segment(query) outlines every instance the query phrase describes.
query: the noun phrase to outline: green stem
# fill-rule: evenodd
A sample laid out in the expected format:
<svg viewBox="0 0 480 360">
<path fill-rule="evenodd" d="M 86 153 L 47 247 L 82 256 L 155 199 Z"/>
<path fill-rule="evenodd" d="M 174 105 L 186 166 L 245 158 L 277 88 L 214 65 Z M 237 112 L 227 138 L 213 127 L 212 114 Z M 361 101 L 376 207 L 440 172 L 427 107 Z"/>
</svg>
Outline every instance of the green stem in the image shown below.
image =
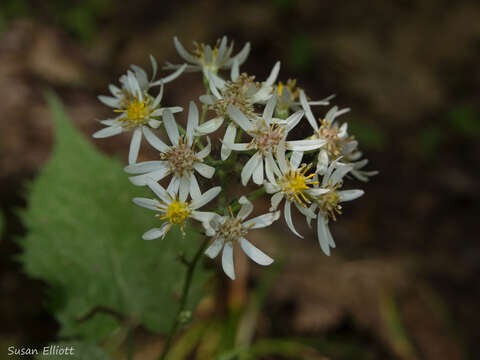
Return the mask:
<svg viewBox="0 0 480 360">
<path fill-rule="evenodd" d="M 208 242 L 209 238 L 206 236 L 195 254 L 193 259 L 189 263 L 188 261 L 188 266 L 185 280 L 182 291 L 179 307 L 176 314 L 174 322 L 169 332 L 162 352 L 158 360 L 165 360 L 168 352 L 172 344 L 173 339 L 176 334 L 179 327 L 181 323 L 181 315 L 185 310 L 187 302 L 188 296 L 191 286 L 195 268 Z"/>
</svg>

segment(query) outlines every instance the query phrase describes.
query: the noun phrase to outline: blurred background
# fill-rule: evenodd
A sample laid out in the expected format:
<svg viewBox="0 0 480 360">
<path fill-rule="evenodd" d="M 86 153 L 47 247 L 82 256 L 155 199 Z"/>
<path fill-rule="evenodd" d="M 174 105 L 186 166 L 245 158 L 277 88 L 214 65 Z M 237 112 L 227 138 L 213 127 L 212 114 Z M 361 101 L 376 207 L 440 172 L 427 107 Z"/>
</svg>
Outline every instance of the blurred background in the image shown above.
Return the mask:
<svg viewBox="0 0 480 360">
<path fill-rule="evenodd" d="M 344 206 L 344 215 L 331 228 L 338 247 L 330 258 L 323 255 L 314 234 L 299 216 L 296 223 L 306 239 L 295 238 L 281 222 L 268 231 L 257 234 L 266 251 L 280 258 L 254 336 L 316 338 L 326 357 L 333 359 L 479 359 L 480 248 L 478 232 L 480 181 L 480 65 L 480 2 L 471 0 L 447 1 L 440 0 L 344 2 L 310 0 L 226 1 L 155 1 L 117 2 L 113 0 L 1 0 L 0 5 L 0 215 L 3 231 L 0 244 L 0 359 L 6 358 L 6 347 L 10 343 L 43 345 L 56 339 L 58 326 L 45 305 L 46 285 L 25 275 L 15 258 L 21 251 L 14 240 L 26 233 L 17 212 L 26 207 L 25 188 L 49 157 L 53 139 L 52 125 L 44 97 L 45 88 L 53 89 L 61 98 L 74 121 L 87 138 L 100 127 L 96 120 L 108 117 L 111 111 L 95 99 L 133 63 L 149 69 L 148 54 L 153 54 L 162 65 L 165 61 L 181 63 L 171 40 L 176 34 L 187 49 L 192 49 L 192 41 L 213 43 L 224 34 L 235 41 L 237 51 L 249 40 L 253 49 L 242 69 L 264 80 L 277 59 L 282 62 L 279 80 L 296 79 L 314 101 L 336 93 L 333 103 L 353 110 L 340 119 L 349 123 L 350 133 L 356 136 L 370 163 L 369 170 L 381 171 L 367 183 L 349 182 L 347 188 L 364 188 L 365 196 Z M 264 270 L 240 261 L 240 280 L 221 286 L 225 302 L 243 304 Z M 185 75 L 167 87 L 165 103 L 184 106 L 204 91 L 198 73 Z M 126 160 L 129 139 L 129 135 L 94 142 L 98 149 Z M 141 152 L 144 161 L 155 153 Z"/>
</svg>

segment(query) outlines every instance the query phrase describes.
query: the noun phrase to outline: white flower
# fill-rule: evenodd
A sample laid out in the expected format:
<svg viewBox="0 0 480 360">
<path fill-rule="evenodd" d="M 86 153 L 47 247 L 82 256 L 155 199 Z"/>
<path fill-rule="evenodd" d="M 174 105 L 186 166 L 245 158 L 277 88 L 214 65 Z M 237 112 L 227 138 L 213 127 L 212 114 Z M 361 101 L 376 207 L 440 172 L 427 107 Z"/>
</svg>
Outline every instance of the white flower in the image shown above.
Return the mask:
<svg viewBox="0 0 480 360">
<path fill-rule="evenodd" d="M 114 108 L 114 111 L 121 114 L 112 119 L 104 120 L 100 122 L 107 127 L 94 133 L 93 138 L 104 138 L 113 136 L 123 132 L 133 130 L 129 153 L 129 164 L 135 163 L 138 156 L 143 131 L 144 135 L 149 128 L 158 128 L 161 123 L 158 119 L 166 108 L 173 112 L 183 111 L 181 107 L 162 108 L 160 104 L 163 94 L 163 84 L 172 80 L 179 76 L 186 67 L 181 67 L 174 73 L 158 81 L 154 81 L 157 69 L 156 61 L 151 57 L 153 72 L 152 80 L 149 80 L 144 70 L 135 65 L 132 65 L 132 70 L 128 70 L 127 74 L 120 76 L 121 89 L 110 83 L 109 88 L 113 96 L 109 96 L 99 95 L 99 100 L 108 106 Z M 151 96 L 148 91 L 151 87 L 160 85 L 160 89 L 159 94 L 155 97 Z"/>
<path fill-rule="evenodd" d="M 342 207 L 340 203 L 356 199 L 364 194 L 364 190 L 339 190 L 343 184 L 343 177 L 353 169 L 353 166 L 349 164 L 344 164 L 334 160 L 329 166 L 324 176 L 320 185 L 316 185 L 316 189 L 323 190 L 320 194 L 313 197 L 313 203 L 309 210 L 315 212 L 318 208 L 317 223 L 317 233 L 319 242 L 322 250 L 328 257 L 330 254 L 330 248 L 335 248 L 335 243 L 328 227 L 329 219 L 336 220 L 336 216 L 342 213 Z M 311 219 L 306 218 L 310 226 Z"/>
<path fill-rule="evenodd" d="M 149 182 L 148 185 L 159 199 L 136 198 L 132 199 L 135 204 L 154 211 L 159 212 L 156 216 L 160 218 L 163 222 L 160 227 L 151 229 L 142 235 L 143 240 L 150 240 L 165 236 L 172 226 L 177 225 L 181 226 L 182 233 L 184 233 L 184 227 L 187 219 L 191 218 L 201 222 L 208 234 L 212 234 L 213 231 L 210 226 L 210 222 L 216 214 L 212 212 L 203 212 L 196 210 L 208 203 L 220 193 L 221 187 L 218 186 L 210 189 L 201 195 L 200 192 L 191 194 L 192 201 L 187 202 L 187 195 L 184 193 L 176 196 L 170 192 L 165 190 L 162 186 L 155 182 Z"/>
<path fill-rule="evenodd" d="M 176 36 L 174 38 L 174 46 L 181 57 L 188 63 L 186 71 L 202 71 L 205 75 L 207 71 L 217 74 L 218 70 L 231 68 L 234 61 L 237 61 L 239 65 L 243 64 L 247 58 L 250 51 L 250 43 L 246 43 L 242 50 L 236 56 L 231 56 L 233 49 L 233 42 L 230 43 L 230 46 L 227 46 L 227 38 L 225 35 L 222 39 L 217 40 L 216 44 L 213 48 L 209 45 L 201 44 L 194 42 L 195 48 L 192 54 L 185 50 L 185 49 Z M 181 66 L 168 63 L 165 68 L 170 69 L 175 69 Z"/>
<path fill-rule="evenodd" d="M 306 174 L 311 166 L 304 164 L 300 166 L 304 152 L 297 151 L 293 152 L 289 161 L 285 156 L 285 142 L 282 141 L 279 145 L 277 151 L 278 168 L 274 168 L 274 172 L 276 177 L 273 181 L 264 183 L 265 189 L 267 193 L 272 194 L 270 211 L 276 210 L 281 201 L 285 198 L 284 215 L 287 224 L 291 231 L 296 235 L 303 238 L 294 227 L 291 215 L 291 204 L 293 203 L 300 212 L 305 216 L 312 219 L 316 217 L 313 211 L 307 207 L 311 202 L 312 198 L 321 194 L 326 191 L 323 189 L 313 188 L 312 186 L 319 183 L 315 179 L 311 179 L 315 176 L 315 172 L 309 175 Z"/>
<path fill-rule="evenodd" d="M 333 161 L 341 158 L 346 162 L 352 165 L 351 175 L 362 181 L 368 181 L 368 177 L 378 174 L 378 171 L 368 171 L 360 170 L 369 163 L 367 159 L 360 160 L 362 154 L 358 149 L 358 143 L 353 136 L 348 135 L 348 124 L 344 123 L 340 126 L 336 123 L 335 119 L 350 110 L 349 108 L 339 110 L 337 106 L 332 107 L 327 113 L 324 119 L 320 119 L 320 128 L 313 115 L 309 104 L 303 91 L 300 91 L 300 100 L 307 119 L 315 132 L 311 138 L 325 139 L 326 143 L 320 152 L 320 157 L 327 158 L 328 161 Z M 323 172 L 326 168 L 325 163 L 323 163 Z M 321 171 L 317 167 L 317 172 Z"/>
<path fill-rule="evenodd" d="M 249 119 L 235 106 L 229 106 L 228 111 L 229 116 L 253 139 L 248 143 L 234 143 L 235 137 L 226 133 L 223 144 L 228 151 L 222 152 L 222 160 L 225 160 L 230 154 L 230 150 L 241 151 L 256 150 L 254 154 L 247 162 L 241 171 L 242 185 L 246 185 L 252 176 L 254 183 L 259 185 L 263 183 L 264 179 L 264 167 L 267 179 L 271 182 L 274 182 L 274 172 L 275 166 L 273 156 L 277 150 L 279 143 L 284 142 L 287 150 L 300 151 L 307 151 L 317 149 L 325 144 L 325 140 L 319 139 L 314 139 L 286 141 L 289 131 L 293 129 L 303 116 L 303 111 L 299 111 L 293 114 L 285 120 L 280 120 L 272 118 L 277 99 L 275 94 L 268 102 L 264 109 L 263 116 Z"/>
<path fill-rule="evenodd" d="M 250 230 L 266 227 L 270 225 L 279 218 L 281 212 L 269 213 L 244 221 L 249 216 L 253 209 L 253 205 L 246 197 L 242 196 L 238 202 L 243 205 L 235 217 L 231 212 L 230 216 L 215 216 L 211 222 L 214 233 L 212 239 L 212 243 L 204 253 L 212 259 L 218 255 L 223 247 L 222 258 L 222 266 L 225 274 L 233 280 L 235 279 L 235 275 L 233 257 L 233 248 L 235 243 L 239 242 L 241 247 L 247 256 L 260 265 L 270 265 L 274 260 L 264 253 L 247 240 L 246 236 Z"/>
<path fill-rule="evenodd" d="M 202 176 L 209 179 L 214 175 L 215 168 L 203 163 L 203 159 L 210 154 L 211 147 L 210 140 L 208 140 L 208 145 L 199 152 L 195 153 L 194 148 L 194 130 L 198 125 L 199 117 L 198 110 L 194 102 L 190 102 L 186 133 L 186 136 L 180 136 L 178 128 L 174 118 L 170 111 L 166 110 L 163 113 L 163 122 L 172 145 L 168 146 L 156 136 L 148 129 L 144 130 L 147 141 L 160 152 L 160 160 L 156 161 L 148 161 L 130 165 L 125 168 L 126 173 L 139 174 L 144 174 L 129 178 L 134 185 L 145 185 L 149 180 L 158 181 L 171 174 L 173 175 L 167 190 L 172 194 L 183 193 L 199 193 L 199 186 L 194 171 L 198 172 Z"/>
<path fill-rule="evenodd" d="M 285 85 L 280 81 L 277 86 L 278 104 L 276 108 L 275 115 L 276 116 L 283 119 L 289 116 L 291 111 L 297 111 L 302 108 L 301 104 L 299 100 L 299 94 L 301 90 L 299 87 L 296 87 L 296 79 L 288 79 Z M 335 95 L 331 95 L 326 98 L 318 101 L 310 101 L 306 102 L 311 106 L 320 105 L 329 105 L 331 99 L 335 97 Z"/>
<path fill-rule="evenodd" d="M 206 73 L 209 80 L 209 85 L 212 95 L 203 95 L 199 98 L 203 103 L 209 105 L 209 108 L 215 111 L 218 116 L 210 120 L 199 126 L 198 131 L 199 134 L 208 134 L 215 131 L 221 126 L 228 115 L 227 110 L 230 105 L 234 105 L 249 117 L 255 116 L 254 104 L 263 104 L 269 100 L 273 93 L 273 85 L 278 75 L 280 67 L 280 61 L 275 64 L 268 78 L 263 82 L 259 83 L 254 81 L 256 78 L 245 73 L 239 74 L 239 66 L 236 60 L 231 68 L 231 81 L 225 81 L 212 73 Z M 230 123 L 226 135 L 235 137 L 237 125 Z M 224 152 L 228 150 L 223 149 Z"/>
</svg>

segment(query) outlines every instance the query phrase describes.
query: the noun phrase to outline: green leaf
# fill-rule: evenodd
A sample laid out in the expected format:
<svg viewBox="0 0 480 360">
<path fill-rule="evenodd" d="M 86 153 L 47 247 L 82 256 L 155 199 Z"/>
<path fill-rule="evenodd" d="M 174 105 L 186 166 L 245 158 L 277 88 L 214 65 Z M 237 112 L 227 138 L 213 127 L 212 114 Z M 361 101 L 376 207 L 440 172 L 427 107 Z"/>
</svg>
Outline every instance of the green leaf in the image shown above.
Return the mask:
<svg viewBox="0 0 480 360">
<path fill-rule="evenodd" d="M 96 345 L 91 343 L 73 342 L 59 342 L 57 343 L 53 343 L 48 345 L 43 348 L 39 349 L 39 354 L 35 359 L 42 360 L 40 359 L 47 360 L 45 359 L 54 360 L 64 360 L 68 358 L 70 360 L 109 360 L 110 356 L 102 349 Z"/>
<path fill-rule="evenodd" d="M 28 198 L 29 208 L 22 216 L 29 233 L 20 242 L 24 250 L 21 258 L 27 273 L 48 283 L 49 287 L 50 307 L 61 325 L 60 336 L 80 336 L 86 339 L 97 340 L 111 334 L 126 320 L 137 322 L 156 332 L 166 332 L 174 319 L 186 269 L 177 259 L 179 253 L 191 258 L 200 244 L 199 234 L 187 226 L 185 238 L 181 236 L 179 229 L 172 229 L 164 240 L 143 241 L 140 236 L 147 230 L 158 225 L 158 220 L 151 211 L 135 206 L 130 199 L 136 196 L 154 197 L 151 193 L 130 184 L 121 164 L 100 153 L 74 129 L 58 99 L 50 93 L 47 98 L 52 111 L 56 134 L 56 143 L 51 158 L 32 185 Z M 193 308 L 200 297 L 207 274 L 200 266 L 196 271 L 190 295 L 189 310 Z"/>
<path fill-rule="evenodd" d="M 479 115 L 473 106 L 464 105 L 466 106 L 461 106 L 454 109 L 450 112 L 448 117 L 454 131 L 460 135 L 470 138 L 480 137 L 480 119 Z"/>
</svg>

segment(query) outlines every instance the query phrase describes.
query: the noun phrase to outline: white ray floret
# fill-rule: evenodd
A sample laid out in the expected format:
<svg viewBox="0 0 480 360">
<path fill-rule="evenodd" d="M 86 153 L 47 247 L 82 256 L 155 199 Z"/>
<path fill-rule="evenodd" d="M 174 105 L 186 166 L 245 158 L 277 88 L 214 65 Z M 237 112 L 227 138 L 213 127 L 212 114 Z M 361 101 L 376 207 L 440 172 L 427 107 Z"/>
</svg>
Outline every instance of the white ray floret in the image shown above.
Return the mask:
<svg viewBox="0 0 480 360">
<path fill-rule="evenodd" d="M 212 94 L 200 96 L 200 100 L 216 112 L 217 116 L 210 120 L 199 126 L 198 131 L 199 136 L 211 133 L 217 130 L 224 123 L 225 118 L 229 118 L 228 110 L 230 106 L 234 105 L 244 114 L 249 117 L 255 117 L 254 104 L 263 104 L 271 98 L 274 90 L 273 86 L 279 73 L 280 66 L 280 62 L 276 63 L 266 81 L 259 83 L 254 81 L 254 77 L 244 73 L 239 75 L 239 65 L 235 60 L 231 72 L 231 81 L 224 81 L 212 73 L 208 73 L 209 85 Z M 237 124 L 234 122 L 230 122 L 225 133 L 222 144 L 233 142 L 237 133 Z M 226 145 L 222 145 L 222 159 L 226 159 L 230 155 L 231 151 Z"/>
<path fill-rule="evenodd" d="M 99 121 L 106 127 L 92 134 L 94 138 L 104 138 L 113 136 L 128 131 L 133 131 L 129 153 L 129 164 L 135 163 L 137 158 L 143 133 L 150 128 L 158 128 L 161 124 L 160 117 L 166 108 L 173 113 L 182 111 L 182 107 L 173 107 L 167 108 L 161 107 L 161 102 L 163 94 L 163 84 L 173 80 L 179 76 L 184 70 L 185 66 L 180 68 L 172 74 L 159 80 L 155 80 L 157 69 L 157 64 L 154 58 L 151 57 L 153 72 L 152 80 L 149 80 L 145 71 L 136 65 L 132 65 L 130 70 L 125 74 L 121 76 L 119 80 L 121 87 L 110 84 L 109 87 L 112 96 L 107 96 L 101 95 L 98 97 L 101 102 L 114 109 L 114 111 L 120 114 L 111 119 Z M 153 97 L 149 92 L 150 87 L 160 85 L 160 90 L 157 96 Z"/>
<path fill-rule="evenodd" d="M 182 193 L 178 196 L 169 191 L 164 189 L 162 186 L 152 181 L 147 184 L 159 199 L 138 198 L 134 198 L 133 201 L 136 205 L 158 212 L 156 215 L 162 222 L 158 228 L 153 228 L 142 235 L 143 240 L 152 240 L 160 237 L 164 238 L 173 225 L 180 225 L 183 235 L 186 221 L 190 218 L 201 222 L 207 234 L 211 235 L 213 231 L 210 225 L 211 221 L 216 214 L 212 212 L 205 212 L 196 210 L 205 205 L 215 198 L 221 191 L 221 186 L 214 187 L 202 194 L 199 192 L 191 195 L 191 201 L 187 201 L 187 193 Z"/>
<path fill-rule="evenodd" d="M 328 256 L 330 255 L 330 248 L 335 248 L 335 243 L 329 229 L 328 225 L 330 219 L 336 220 L 336 217 L 342 213 L 342 207 L 340 203 L 356 199 L 364 194 L 363 190 L 356 189 L 352 190 L 339 190 L 343 184 L 343 179 L 345 175 L 352 171 L 353 167 L 351 164 L 345 164 L 338 161 L 333 161 L 328 167 L 323 176 L 321 184 L 314 184 L 315 188 L 324 191 L 320 194 L 313 197 L 313 202 L 309 209 L 311 212 L 318 212 L 317 217 L 317 234 L 320 246 L 323 252 Z M 309 226 L 312 220 L 307 218 Z"/>
<path fill-rule="evenodd" d="M 233 42 L 228 45 L 226 36 L 218 40 L 215 46 L 207 45 L 194 42 L 195 48 L 193 53 L 187 52 L 176 36 L 174 38 L 174 46 L 181 57 L 188 63 L 186 71 L 202 71 L 205 75 L 207 71 L 209 71 L 216 74 L 219 70 L 228 69 L 232 67 L 234 60 L 240 65 L 244 63 L 247 58 L 250 51 L 250 44 L 248 41 L 237 55 L 232 56 L 233 48 Z M 182 66 L 168 63 L 165 67 L 167 69 L 176 69 Z"/>
<path fill-rule="evenodd" d="M 250 215 L 253 210 L 253 205 L 246 197 L 242 196 L 238 202 L 242 205 L 236 217 L 231 212 L 229 216 L 223 216 L 217 215 L 212 219 L 211 224 L 214 231 L 211 244 L 204 253 L 213 259 L 223 250 L 222 255 L 222 266 L 226 275 L 233 280 L 235 279 L 234 263 L 233 258 L 233 249 L 235 244 L 239 243 L 242 249 L 248 257 L 258 264 L 264 266 L 272 264 L 274 260 L 264 253 L 247 240 L 246 237 L 249 231 L 254 229 L 263 228 L 269 226 L 281 216 L 279 211 L 269 213 L 244 221 Z"/>
<path fill-rule="evenodd" d="M 194 172 L 196 172 L 208 179 L 212 178 L 215 172 L 215 168 L 204 163 L 203 161 L 209 154 L 211 150 L 211 144 L 209 138 L 207 146 L 198 152 L 194 151 L 195 143 L 195 138 L 194 133 L 195 129 L 198 125 L 199 117 L 198 110 L 194 102 L 190 102 L 186 133 L 181 136 L 174 118 L 170 111 L 166 110 L 163 115 L 164 125 L 168 136 L 172 145 L 170 147 L 162 141 L 148 129 L 144 130 L 148 142 L 160 152 L 160 160 L 143 162 L 126 166 L 125 171 L 132 174 L 142 174 L 136 176 L 130 177 L 131 182 L 136 185 L 143 186 L 150 180 L 159 181 L 169 175 L 173 175 L 167 190 L 174 194 L 180 193 L 193 194 L 200 192 L 198 183 Z"/>
<path fill-rule="evenodd" d="M 276 166 L 274 162 L 274 156 L 280 143 L 283 142 L 286 149 L 294 151 L 306 151 L 318 149 L 325 144 L 325 140 L 319 139 L 293 140 L 286 141 L 288 134 L 298 123 L 303 115 L 303 111 L 299 111 L 291 115 L 285 120 L 277 120 L 272 117 L 276 104 L 277 98 L 275 94 L 268 102 L 265 107 L 262 117 L 248 118 L 236 106 L 229 106 L 228 113 L 234 122 L 245 131 L 253 139 L 248 143 L 234 143 L 235 138 L 225 136 L 223 144 L 228 150 L 242 151 L 255 150 L 254 154 L 247 162 L 243 168 L 241 174 L 242 184 L 246 185 L 251 177 L 258 186 L 264 182 L 264 172 L 269 182 L 274 182 L 274 170 Z M 226 160 L 230 152 L 226 151 L 222 155 L 222 160 Z"/>
<path fill-rule="evenodd" d="M 283 199 L 285 199 L 284 210 L 284 216 L 289 229 L 296 235 L 303 238 L 294 227 L 291 212 L 291 205 L 294 204 L 297 209 L 308 219 L 312 219 L 316 217 L 313 211 L 307 207 L 312 203 L 312 198 L 325 192 L 326 190 L 312 187 L 319 182 L 313 179 L 315 173 L 307 175 L 311 165 L 301 164 L 303 156 L 303 152 L 297 151 L 293 152 L 289 160 L 285 157 L 285 143 L 283 140 L 278 147 L 276 156 L 279 165 L 273 169 L 275 176 L 274 181 L 264 183 L 265 189 L 268 194 L 272 194 L 270 211 L 276 210 Z"/>
</svg>

